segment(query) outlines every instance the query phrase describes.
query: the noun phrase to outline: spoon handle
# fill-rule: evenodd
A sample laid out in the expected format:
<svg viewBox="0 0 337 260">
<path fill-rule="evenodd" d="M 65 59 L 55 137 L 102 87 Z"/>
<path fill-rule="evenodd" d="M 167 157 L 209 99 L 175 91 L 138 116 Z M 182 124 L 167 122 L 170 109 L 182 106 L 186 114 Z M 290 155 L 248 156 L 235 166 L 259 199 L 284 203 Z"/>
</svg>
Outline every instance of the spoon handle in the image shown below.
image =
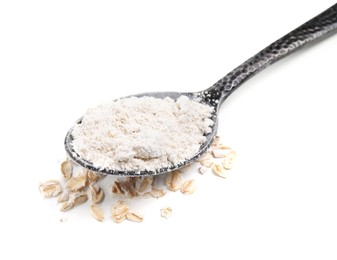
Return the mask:
<svg viewBox="0 0 337 260">
<path fill-rule="evenodd" d="M 337 3 L 325 11 L 284 36 L 268 46 L 233 70 L 207 90 L 205 90 L 213 94 L 208 96 L 221 102 L 220 104 L 235 90 L 248 79 L 260 71 L 279 60 L 294 52 L 307 44 L 323 39 L 328 36 L 337 31 Z"/>
</svg>

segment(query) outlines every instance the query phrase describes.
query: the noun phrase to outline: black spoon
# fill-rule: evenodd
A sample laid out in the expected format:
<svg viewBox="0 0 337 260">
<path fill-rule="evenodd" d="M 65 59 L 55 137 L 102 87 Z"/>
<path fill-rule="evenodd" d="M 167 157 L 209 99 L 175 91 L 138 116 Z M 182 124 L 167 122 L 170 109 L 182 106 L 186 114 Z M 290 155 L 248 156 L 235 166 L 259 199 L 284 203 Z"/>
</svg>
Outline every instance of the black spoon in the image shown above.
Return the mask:
<svg viewBox="0 0 337 260">
<path fill-rule="evenodd" d="M 200 147 L 197 153 L 176 165 L 159 169 L 155 171 L 141 170 L 143 171 L 130 171 L 114 170 L 96 167 L 93 162 L 90 162 L 80 157 L 73 148 L 72 143 L 73 139 L 72 132 L 72 127 L 68 132 L 65 139 L 65 148 L 70 158 L 80 165 L 91 170 L 102 173 L 116 175 L 135 176 L 154 175 L 169 172 L 189 164 L 194 161 L 204 153 L 209 147 L 217 131 L 218 119 L 218 112 L 221 105 L 227 97 L 243 83 L 248 79 L 265 68 L 310 43 L 314 43 L 331 35 L 337 31 L 337 3 L 325 11 L 302 25 L 265 48 L 233 70 L 217 82 L 211 87 L 203 91 L 191 93 L 177 92 L 157 92 L 132 95 L 139 97 L 146 96 L 150 96 L 158 98 L 162 98 L 169 97 L 175 100 L 182 95 L 186 95 L 191 99 L 214 107 L 214 112 L 211 119 L 215 122 L 212 128 L 212 132 L 206 136 L 206 141 Z M 75 123 L 80 124 L 81 119 Z"/>
</svg>

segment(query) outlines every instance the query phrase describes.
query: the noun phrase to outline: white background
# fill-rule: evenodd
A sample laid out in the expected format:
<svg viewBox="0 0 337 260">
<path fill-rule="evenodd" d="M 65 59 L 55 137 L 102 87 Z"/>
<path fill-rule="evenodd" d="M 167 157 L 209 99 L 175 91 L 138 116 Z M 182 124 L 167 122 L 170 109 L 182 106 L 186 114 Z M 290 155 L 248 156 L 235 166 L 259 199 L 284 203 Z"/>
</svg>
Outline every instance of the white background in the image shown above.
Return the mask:
<svg viewBox="0 0 337 260">
<path fill-rule="evenodd" d="M 278 38 L 332 5 L 334 1 L 270 1 L 80 1 L 4 1 L 0 3 L 0 106 L 1 129 L 0 142 L 1 159 L 0 218 L 0 259 L 191 259 L 195 258 L 224 259 L 337 259 L 337 168 L 336 163 L 337 131 L 336 120 L 337 102 L 336 79 L 337 39 L 336 35 L 316 45 L 292 55 L 262 72 L 247 82 L 224 103 L 221 112 L 218 132 L 225 144 L 232 146 L 239 154 L 233 170 L 225 180 L 209 175 L 198 177 L 198 191 L 191 197 L 172 192 L 162 199 L 136 202 L 134 207 L 146 216 L 142 224 L 127 222 L 117 225 L 109 217 L 109 208 L 114 200 L 108 193 L 106 201 L 106 222 L 100 223 L 91 218 L 86 204 L 65 214 L 58 211 L 55 200 L 43 199 L 37 190 L 40 181 L 60 178 L 59 163 L 64 157 L 63 140 L 68 128 L 90 107 L 102 101 L 140 92 L 159 91 L 197 91 L 207 88 L 239 64 Z M 171 220 L 160 219 L 159 208 L 172 205 L 174 211 Z M 64 224 L 58 220 L 64 217 L 68 218 Z"/>
</svg>

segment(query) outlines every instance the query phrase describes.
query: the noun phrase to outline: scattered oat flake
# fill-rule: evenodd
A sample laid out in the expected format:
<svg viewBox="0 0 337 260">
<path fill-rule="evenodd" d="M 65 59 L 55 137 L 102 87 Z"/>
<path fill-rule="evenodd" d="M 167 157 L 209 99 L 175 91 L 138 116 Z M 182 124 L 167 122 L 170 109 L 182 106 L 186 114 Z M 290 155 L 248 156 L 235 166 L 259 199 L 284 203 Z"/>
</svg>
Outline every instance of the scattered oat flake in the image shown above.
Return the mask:
<svg viewBox="0 0 337 260">
<path fill-rule="evenodd" d="M 60 211 L 68 211 L 76 206 L 87 202 L 89 195 L 91 199 L 90 214 L 98 221 L 104 221 L 104 213 L 102 209 L 98 204 L 103 200 L 105 195 L 103 190 L 98 183 L 105 175 L 85 169 L 68 159 L 61 163 L 61 169 L 62 175 L 66 181 L 66 189 L 62 192 L 62 187 L 59 181 L 53 180 L 40 184 L 39 189 L 42 195 L 48 198 L 53 197 L 57 197 L 57 201 L 60 205 Z M 128 177 L 118 178 L 111 187 L 112 193 L 124 196 L 123 198 L 132 198 L 137 196 L 159 198 L 163 197 L 166 193 L 166 189 L 161 189 L 157 187 L 162 185 L 163 178 L 168 190 L 173 191 L 180 190 L 183 194 L 188 195 L 195 192 L 196 184 L 195 180 L 191 179 L 184 181 L 182 177 L 186 172 L 190 171 L 192 164 L 178 170 L 171 172 L 164 176 Z M 224 145 L 220 142 L 220 138 L 216 136 L 210 148 L 196 161 L 200 163 L 198 170 L 200 174 L 204 174 L 211 168 L 215 175 L 224 178 L 227 170 L 231 169 L 237 153 L 229 147 Z M 129 206 L 123 201 L 119 200 L 111 207 L 111 217 L 114 222 L 119 223 L 125 220 L 136 222 L 142 222 L 145 218 L 140 214 L 130 211 Z M 165 207 L 160 210 L 162 218 L 169 218 L 172 213 L 172 207 Z M 66 222 L 68 218 L 60 218 L 60 222 Z"/>
<path fill-rule="evenodd" d="M 125 204 L 126 203 L 122 201 L 118 201 L 113 205 L 112 210 L 112 218 L 114 222 L 119 223 L 126 219 L 126 215 L 129 210 L 129 207 Z"/>
<path fill-rule="evenodd" d="M 66 160 L 61 163 L 61 171 L 64 178 L 64 179 L 69 180 L 72 176 L 73 172 L 73 168 L 71 162 L 67 160 Z"/>
<path fill-rule="evenodd" d="M 191 180 L 186 180 L 182 185 L 180 189 L 183 194 L 185 195 L 189 195 L 193 193 L 194 193 L 195 189 L 195 180 L 189 179 Z"/>
<path fill-rule="evenodd" d="M 225 174 L 225 170 L 224 169 L 221 165 L 217 164 L 215 164 L 212 168 L 214 174 L 220 177 L 225 178 L 226 178 Z"/>
<path fill-rule="evenodd" d="M 56 180 L 52 180 L 45 182 L 41 184 L 40 183 L 39 189 L 42 195 L 46 198 L 56 197 L 58 195 L 62 192 L 62 189 L 60 183 Z"/>
<path fill-rule="evenodd" d="M 112 189 L 112 193 L 117 194 L 124 194 L 124 192 L 121 187 L 119 183 L 120 182 L 115 181 L 113 185 L 111 191 Z"/>
<path fill-rule="evenodd" d="M 171 191 L 175 191 L 179 190 L 181 186 L 183 181 L 181 175 L 179 171 L 173 171 L 169 173 L 168 174 L 166 178 L 166 183 L 167 189 Z"/>
<path fill-rule="evenodd" d="M 140 182 L 138 190 L 141 194 L 142 193 L 148 190 L 151 186 L 153 182 L 153 176 L 148 176 L 146 177 L 142 177 L 140 178 Z"/>
<path fill-rule="evenodd" d="M 92 204 L 90 208 L 91 215 L 97 220 L 101 222 L 104 220 L 104 213 L 102 209 L 96 204 Z"/>
<path fill-rule="evenodd" d="M 87 175 L 83 173 L 75 177 L 71 177 L 68 181 L 66 185 L 66 187 L 68 190 L 73 192 L 78 191 L 86 187 L 87 177 Z"/>
<path fill-rule="evenodd" d="M 70 191 L 66 190 L 64 191 L 63 191 L 59 197 L 58 196 L 57 202 L 60 203 L 67 201 L 68 201 L 69 197 L 69 192 Z"/>
<path fill-rule="evenodd" d="M 220 137 L 219 136 L 215 136 L 211 145 L 213 147 L 219 144 L 220 142 Z"/>
<path fill-rule="evenodd" d="M 214 149 L 213 151 L 212 149 L 212 154 L 214 158 L 225 158 L 227 154 L 228 154 L 232 151 L 229 149 Z"/>
<path fill-rule="evenodd" d="M 75 206 L 85 203 L 88 199 L 88 197 L 86 193 L 80 192 L 77 192 L 70 194 L 69 201 L 71 201 L 74 203 L 74 207 Z"/>
<path fill-rule="evenodd" d="M 127 181 L 119 182 L 119 186 L 120 186 L 122 190 L 125 195 L 132 198 L 138 196 L 138 193 L 135 187 L 135 182 L 129 180 L 125 180 Z"/>
<path fill-rule="evenodd" d="M 90 187 L 91 199 L 93 204 L 96 204 L 101 202 L 104 198 L 104 193 L 102 189 L 97 185 L 91 185 Z"/>
<path fill-rule="evenodd" d="M 143 221 L 143 219 L 144 219 L 142 215 L 132 212 L 127 212 L 126 215 L 126 219 L 130 221 L 137 222 L 138 222 L 138 223 Z"/>
<path fill-rule="evenodd" d="M 70 201 L 65 201 L 67 202 L 63 202 L 61 205 L 60 210 L 63 211 L 67 211 L 73 208 L 74 206 L 74 202 Z"/>
<path fill-rule="evenodd" d="M 103 178 L 104 175 L 90 170 L 88 170 L 87 174 L 87 178 L 89 182 L 89 183 L 93 184 L 97 182 L 102 178 Z"/>
<path fill-rule="evenodd" d="M 115 215 L 126 214 L 126 213 L 129 209 L 129 208 L 124 201 L 118 201 L 113 205 L 112 210 L 112 214 Z"/>
<path fill-rule="evenodd" d="M 170 207 L 164 207 L 166 208 L 162 208 L 161 211 L 161 217 L 168 219 L 171 215 L 172 213 L 172 208 Z"/>
<path fill-rule="evenodd" d="M 126 215 L 127 214 L 123 215 L 112 216 L 113 221 L 116 223 L 120 223 L 125 220 L 126 220 Z"/>
<path fill-rule="evenodd" d="M 153 187 L 151 191 L 144 194 L 145 195 L 149 195 L 154 198 L 158 198 L 157 199 L 162 197 L 167 193 L 162 189 L 158 189 L 154 187 Z"/>
<path fill-rule="evenodd" d="M 221 144 L 220 144 L 216 146 L 216 149 L 228 150 L 232 150 L 232 148 L 228 146 Z"/>
<path fill-rule="evenodd" d="M 214 162 L 210 160 L 202 160 L 204 161 L 200 161 L 200 164 L 208 168 L 211 168 L 214 164 Z"/>
<path fill-rule="evenodd" d="M 226 155 L 222 163 L 223 168 L 227 170 L 230 170 L 232 167 L 234 161 L 236 157 L 236 152 L 232 150 L 231 152 Z"/>
</svg>

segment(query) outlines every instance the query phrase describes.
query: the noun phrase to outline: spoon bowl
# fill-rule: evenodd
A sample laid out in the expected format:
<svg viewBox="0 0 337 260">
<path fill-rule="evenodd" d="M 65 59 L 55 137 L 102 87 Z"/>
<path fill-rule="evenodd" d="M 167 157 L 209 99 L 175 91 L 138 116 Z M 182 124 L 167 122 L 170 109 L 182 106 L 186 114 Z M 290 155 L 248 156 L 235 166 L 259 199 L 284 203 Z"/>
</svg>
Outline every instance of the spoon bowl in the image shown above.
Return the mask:
<svg viewBox="0 0 337 260">
<path fill-rule="evenodd" d="M 65 148 L 68 155 L 72 160 L 81 166 L 93 171 L 102 173 L 107 174 L 115 175 L 132 176 L 140 176 L 155 175 L 168 172 L 173 171 L 180 168 L 185 166 L 193 162 L 201 156 L 210 146 L 216 134 L 217 130 L 217 114 L 219 101 L 214 100 L 212 104 L 210 103 L 211 99 L 207 99 L 205 98 L 208 93 L 200 92 L 189 93 L 187 92 L 149 92 L 135 95 L 128 96 L 123 98 L 134 97 L 145 97 L 145 96 L 163 99 L 168 97 L 176 101 L 180 97 L 184 95 L 190 98 L 191 100 L 206 104 L 214 108 L 211 118 L 214 123 L 211 127 L 212 128 L 211 132 L 206 135 L 206 140 L 200 147 L 198 152 L 190 157 L 183 161 L 178 164 L 167 167 L 160 168 L 155 171 L 146 170 L 138 171 L 125 171 L 115 170 L 104 168 L 100 168 L 96 167 L 93 163 L 86 160 L 80 156 L 78 154 L 74 149 L 72 144 L 73 138 L 72 131 L 73 127 L 69 130 L 66 136 L 65 141 Z M 80 118 L 75 124 L 81 124 L 83 118 Z"/>
<path fill-rule="evenodd" d="M 141 97 L 148 96 L 162 99 L 168 97 L 177 100 L 180 96 L 184 95 L 195 101 L 205 104 L 214 108 L 211 118 L 214 122 L 211 132 L 205 136 L 206 140 L 200 147 L 197 153 L 175 165 L 158 169 L 154 171 L 143 170 L 141 171 L 130 171 L 114 170 L 95 167 L 94 163 L 86 160 L 78 155 L 72 146 L 73 137 L 72 133 L 73 127 L 68 132 L 65 139 L 65 148 L 68 155 L 74 162 L 90 170 L 106 174 L 129 176 L 137 176 L 156 175 L 176 170 L 193 162 L 203 154 L 210 146 L 217 132 L 218 120 L 218 112 L 221 105 L 227 97 L 248 79 L 277 61 L 302 48 L 325 38 L 333 34 L 337 31 L 337 3 L 328 9 L 297 28 L 279 39 L 262 50 L 230 72 L 211 87 L 203 91 L 191 93 L 177 92 L 156 92 L 131 95 L 135 97 Z M 82 118 L 80 118 L 75 124 L 81 124 Z"/>
</svg>

